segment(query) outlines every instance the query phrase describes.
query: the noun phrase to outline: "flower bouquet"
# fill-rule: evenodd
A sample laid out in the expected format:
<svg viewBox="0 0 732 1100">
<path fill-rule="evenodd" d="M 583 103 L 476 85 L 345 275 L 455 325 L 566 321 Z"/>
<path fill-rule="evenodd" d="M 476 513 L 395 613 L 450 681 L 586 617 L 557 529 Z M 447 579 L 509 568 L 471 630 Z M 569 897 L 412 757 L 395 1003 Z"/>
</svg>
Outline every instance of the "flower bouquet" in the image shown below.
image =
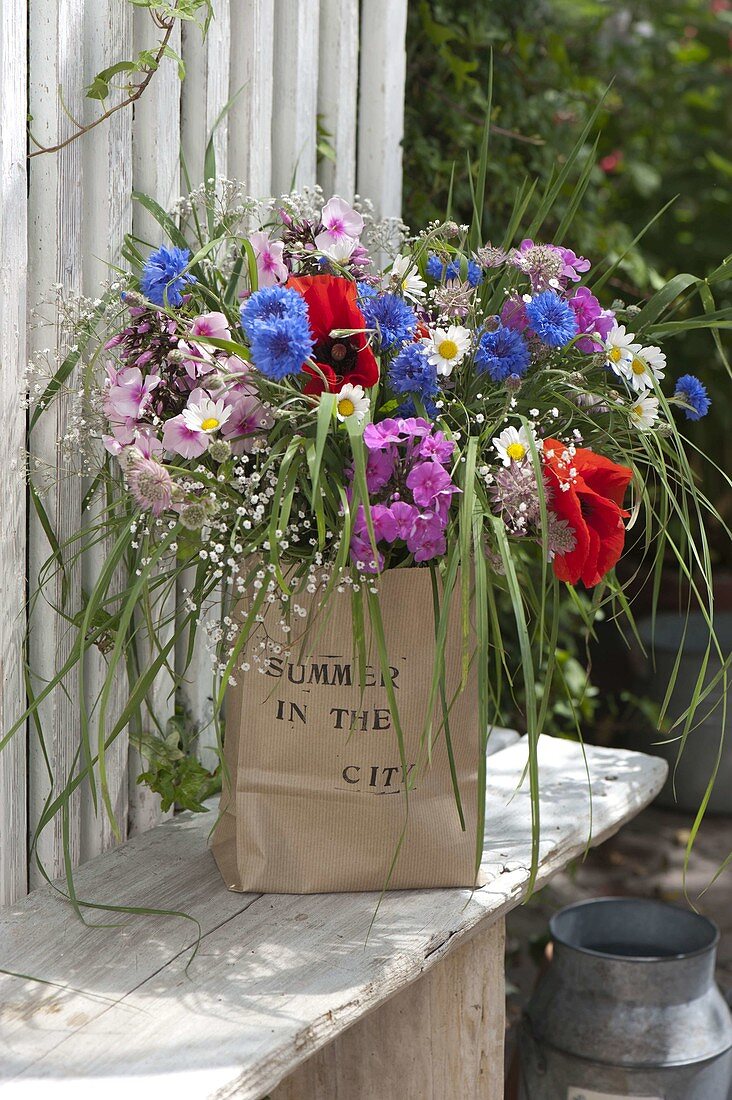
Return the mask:
<svg viewBox="0 0 732 1100">
<path fill-rule="evenodd" d="M 239 889 L 295 891 L 474 884 L 478 872 L 485 814 L 486 741 L 519 666 L 525 695 L 535 842 L 540 834 L 536 746 L 549 693 L 536 688 L 561 677 L 555 658 L 559 601 L 566 585 L 593 589 L 591 615 L 607 603 L 631 617 L 614 570 L 633 527 L 638 556 L 658 566 L 668 548 L 704 603 L 709 591 L 702 517 L 710 507 L 695 486 L 674 416 L 699 419 L 710 406 L 704 387 L 690 375 L 666 385 L 667 359 L 656 338 L 682 330 L 685 323 L 659 320 L 678 294 L 664 289 L 642 308 L 600 302 L 614 267 L 606 260 L 598 270 L 566 246 L 524 237 L 519 231 L 526 195 L 499 243 L 483 242 L 479 225 L 434 224 L 411 236 L 397 221 L 377 222 L 366 204 L 323 198 L 317 189 L 264 203 L 239 200 L 227 182 L 194 191 L 170 216 L 145 199 L 170 241 L 155 248 L 130 239 L 125 253 L 132 273 L 121 274 L 77 326 L 78 351 L 40 391 L 42 408 L 69 382 L 79 356 L 85 361 L 83 408 L 71 441 L 101 440 L 105 455 L 92 472 L 108 503 L 95 530 L 112 536 L 112 550 L 78 618 L 75 660 L 94 644 L 105 650 L 111 679 L 141 628 L 139 606 L 154 637 L 146 661 L 130 674 L 128 704 L 117 721 L 108 720 L 104 693 L 96 709 L 98 746 L 88 746 L 77 773 L 94 782 L 93 766 L 145 698 L 183 631 L 190 661 L 196 632 L 205 632 L 213 652 L 216 712 L 227 702 L 222 805 L 213 848 L 227 884 Z M 507 654 L 496 600 L 509 595 L 520 653 Z M 174 620 L 162 609 L 175 584 L 186 589 Z M 111 578 L 126 563 L 130 581 L 115 590 Z M 61 683 L 63 669 L 34 702 Z"/>
</svg>

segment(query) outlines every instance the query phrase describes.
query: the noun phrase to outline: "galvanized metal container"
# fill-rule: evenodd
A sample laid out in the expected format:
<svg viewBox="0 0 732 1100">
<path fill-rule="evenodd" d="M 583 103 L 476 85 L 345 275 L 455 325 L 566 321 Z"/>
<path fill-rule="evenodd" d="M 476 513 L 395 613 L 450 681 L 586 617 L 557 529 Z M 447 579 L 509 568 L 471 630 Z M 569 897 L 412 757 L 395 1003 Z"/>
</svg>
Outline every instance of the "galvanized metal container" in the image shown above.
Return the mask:
<svg viewBox="0 0 732 1100">
<path fill-rule="evenodd" d="M 665 903 L 641 899 L 607 898 L 585 901 L 561 910 L 550 921 L 554 957 L 528 1005 L 521 1036 L 522 1100 L 727 1100 L 732 1092 L 732 1022 L 730 1012 L 713 978 L 719 932 L 708 918 Z"/>
</svg>

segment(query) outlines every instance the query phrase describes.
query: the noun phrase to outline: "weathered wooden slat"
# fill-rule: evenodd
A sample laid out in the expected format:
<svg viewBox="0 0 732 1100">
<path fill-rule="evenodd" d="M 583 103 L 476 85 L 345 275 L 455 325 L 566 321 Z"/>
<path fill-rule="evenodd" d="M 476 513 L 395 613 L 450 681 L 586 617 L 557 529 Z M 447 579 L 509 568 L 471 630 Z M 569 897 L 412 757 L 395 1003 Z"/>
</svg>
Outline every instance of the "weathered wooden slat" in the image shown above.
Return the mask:
<svg viewBox="0 0 732 1100">
<path fill-rule="evenodd" d="M 136 104 L 133 126 L 133 182 L 135 190 L 152 196 L 164 210 L 169 210 L 180 194 L 180 82 L 175 61 L 166 57 L 162 62 L 147 93 Z M 128 832 L 132 835 L 150 828 L 163 817 L 158 796 L 135 780 L 144 766 L 136 750 L 131 748 L 129 766 L 129 809 Z M 174 708 L 172 676 L 163 669 L 156 679 L 150 698 L 151 707 L 159 724 L 163 729 Z M 137 203 L 133 211 L 133 228 L 135 235 L 157 247 L 163 240 L 163 232 L 149 213 Z M 136 49 L 148 47 L 155 42 L 156 31 L 147 11 L 139 8 L 134 15 L 134 36 Z M 174 614 L 175 596 L 173 592 L 165 606 L 153 609 L 158 620 Z M 180 26 L 176 25 L 170 40 L 171 48 L 179 53 L 181 48 Z M 160 639 L 165 640 L 164 629 Z"/>
<path fill-rule="evenodd" d="M 132 144 L 132 112 L 127 109 L 113 115 L 109 120 L 86 135 L 81 144 L 83 163 L 83 282 L 85 294 L 93 300 L 100 296 L 102 284 L 115 277 L 110 265 L 120 265 L 123 236 L 131 230 Z M 132 9 L 113 0 L 87 0 L 84 19 L 84 53 L 87 70 L 97 72 L 132 53 Z M 106 753 L 105 768 L 111 805 L 122 838 L 126 837 L 128 806 L 128 762 L 129 740 L 125 730 Z M 117 842 L 111 820 L 104 808 L 99 789 L 96 810 L 89 786 L 84 786 L 82 797 L 81 860 L 86 860 L 110 848 Z M 97 703 L 106 678 L 107 661 L 96 649 L 87 656 L 84 675 L 85 703 L 96 737 Z M 82 583 L 87 592 L 91 591 L 114 541 L 107 538 L 85 556 L 82 567 Z M 116 720 L 124 707 L 127 695 L 127 679 L 122 670 L 116 678 L 109 702 L 107 727 Z M 90 121 L 98 115 L 101 106 L 95 101 L 87 103 L 86 121 Z M 101 496 L 94 504 L 94 513 L 102 510 L 105 502 Z M 123 581 L 121 569 L 115 580 L 118 591 Z M 87 526 L 93 521 L 93 513 L 86 518 Z"/>
<path fill-rule="evenodd" d="M 336 194 L 351 200 L 355 191 L 357 102 L 359 37 L 359 0 L 320 0 L 318 103 L 318 111 L 326 136 L 334 151 L 335 161 L 323 156 L 318 163 L 318 180 L 327 195 Z"/>
<path fill-rule="evenodd" d="M 2 139 L 0 143 L 0 361 L 4 378 L 0 390 L 0 421 L 4 426 L 0 441 L 0 572 L 0 737 L 16 721 L 26 706 L 23 676 L 23 651 L 25 632 L 25 527 L 26 523 L 25 424 L 20 405 L 26 361 L 25 329 L 27 260 L 26 230 L 27 208 L 26 160 L 27 0 L 8 0 L 0 6 L 0 102 L 3 106 Z M 7 904 L 26 892 L 27 884 L 26 833 L 26 731 L 23 727 L 0 755 L 0 904 Z"/>
<path fill-rule="evenodd" d="M 33 158 L 30 173 L 28 236 L 29 273 L 28 301 L 31 311 L 52 296 L 55 283 L 74 293 L 82 290 L 82 152 L 78 140 L 57 153 Z M 84 0 L 31 0 L 29 7 L 29 110 L 33 117 L 32 132 L 41 145 L 50 145 L 75 131 L 66 111 L 81 118 L 84 78 L 82 25 Z M 78 676 L 72 672 L 65 681 L 65 691 L 55 691 L 39 710 L 45 739 L 45 754 L 34 731 L 29 744 L 29 813 L 31 830 L 35 827 L 50 791 L 58 792 L 67 783 L 79 745 Z M 59 451 L 59 443 L 68 429 L 73 402 L 69 396 L 62 396 L 42 418 L 30 439 L 34 466 L 40 478 L 47 472 L 50 484 L 41 497 L 60 543 L 75 535 L 80 526 L 82 481 L 70 471 L 68 457 Z M 81 569 L 74 567 L 48 581 L 34 618 L 28 646 L 37 688 L 59 668 L 72 647 L 72 635 L 63 619 L 52 609 L 64 603 L 67 614 L 79 608 Z M 37 852 L 51 875 L 59 875 L 63 867 L 62 819 L 59 813 L 43 832 Z M 48 348 L 63 355 L 69 350 L 54 322 L 54 305 L 40 306 L 40 314 L 52 324 L 31 331 L 30 342 L 33 351 Z M 34 589 L 40 569 L 51 548 L 32 511 L 29 527 L 29 587 Z M 68 806 L 68 843 L 72 863 L 80 861 L 80 799 L 77 795 Z M 32 864 L 31 882 L 42 881 Z M 49 776 L 47 758 L 54 772 Z"/>
<path fill-rule="evenodd" d="M 359 195 L 372 200 L 379 216 L 398 216 L 401 212 L 402 167 L 401 141 L 403 136 L 406 58 L 405 47 L 407 0 L 371 0 L 361 5 L 360 63 L 357 184 Z"/>
<path fill-rule="evenodd" d="M 216 124 L 229 98 L 229 66 L 230 20 L 229 0 L 216 0 L 213 17 L 205 39 L 197 23 L 186 23 L 182 30 L 182 53 L 186 69 L 186 76 L 181 89 L 181 140 L 187 170 L 193 187 L 204 182 L 204 160 L 207 143 L 213 133 L 217 174 L 226 175 L 228 147 L 228 119 L 226 115 Z"/>
<path fill-rule="evenodd" d="M 303 1100 L 310 1097 L 319 1099 L 398 1100 L 456 1097 L 462 1100 L 504 1100 L 505 990 L 505 921 L 500 919 L 450 953 L 422 977 L 319 1050 L 270 1093 L 269 1100 Z"/>
<path fill-rule="evenodd" d="M 524 741 L 490 757 L 484 869 L 488 884 L 472 893 L 466 890 L 406 891 L 386 894 L 367 940 L 377 894 L 234 896 L 226 892 L 203 845 L 211 822 L 184 816 L 90 863 L 79 871 L 77 885 L 84 897 L 187 909 L 202 921 L 204 936 L 195 960 L 180 949 L 197 938 L 181 922 L 147 917 L 113 930 L 85 929 L 46 888 L 5 912 L 0 920 L 0 966 L 58 984 L 51 987 L 12 977 L 0 978 L 0 1097 L 27 1097 L 37 1088 L 73 1078 L 76 1097 L 84 1099 L 127 1080 L 140 1100 L 170 1092 L 184 1097 L 262 1097 L 316 1051 L 419 977 L 474 933 L 492 924 L 524 898 L 529 878 L 531 814 L 526 783 L 517 791 L 527 755 Z M 543 792 L 539 884 L 584 850 L 590 830 L 590 804 L 583 749 L 575 743 L 542 738 L 539 750 Z M 640 754 L 587 746 L 586 760 L 592 782 L 592 843 L 599 843 L 651 801 L 665 779 L 666 763 Z"/>
<path fill-rule="evenodd" d="M 275 9 L 274 60 L 274 86 L 272 116 L 272 190 L 276 194 L 316 182 L 316 130 L 318 67 L 319 0 L 278 0 Z"/>
<path fill-rule="evenodd" d="M 271 189 L 272 145 L 272 120 L 274 21 L 274 0 L 248 0 L 246 4 L 234 3 L 230 13 L 231 56 L 229 93 L 232 103 L 229 115 L 228 171 L 232 177 L 241 181 L 247 193 L 257 198 L 267 198 Z"/>
</svg>

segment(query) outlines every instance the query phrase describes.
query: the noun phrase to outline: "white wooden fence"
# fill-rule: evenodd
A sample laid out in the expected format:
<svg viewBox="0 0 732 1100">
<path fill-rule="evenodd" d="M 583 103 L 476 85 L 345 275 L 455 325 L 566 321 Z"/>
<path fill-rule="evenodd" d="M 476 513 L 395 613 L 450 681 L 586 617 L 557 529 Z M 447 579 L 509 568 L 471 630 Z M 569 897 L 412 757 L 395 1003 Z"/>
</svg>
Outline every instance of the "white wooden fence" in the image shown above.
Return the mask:
<svg viewBox="0 0 732 1100">
<path fill-rule="evenodd" d="M 59 152 L 27 159 L 26 116 L 31 114 L 34 137 L 44 145 L 62 140 L 73 131 L 69 116 L 92 120 L 96 106 L 82 92 L 97 71 L 155 42 L 149 14 L 124 0 L 1 0 L 0 15 L 0 737 L 25 707 L 26 600 L 50 546 L 27 504 L 24 470 L 25 417 L 20 404 L 28 356 L 61 340 L 59 333 L 26 325 L 33 310 L 60 283 L 91 296 L 117 255 L 127 230 L 156 241 L 159 234 L 142 208 L 131 203 L 132 188 L 151 194 L 166 208 L 181 192 L 179 153 L 182 146 L 193 183 L 201 182 L 205 147 L 215 120 L 231 95 L 237 98 L 216 132 L 217 169 L 244 182 L 249 193 L 264 196 L 317 180 L 330 193 L 369 195 L 381 215 L 400 213 L 406 0 L 280 0 L 214 0 L 215 17 L 205 42 L 195 26 L 186 27 L 174 46 L 185 58 L 188 77 L 180 84 L 172 61 L 166 60 L 132 113 L 128 108 Z M 66 692 L 56 692 L 43 706 L 43 722 L 53 779 L 33 726 L 15 736 L 0 755 L 0 904 L 10 902 L 36 883 L 37 873 L 28 868 L 27 843 L 50 790 L 66 778 L 79 745 L 78 681 L 68 678 Z M 109 784 L 118 819 L 130 834 L 148 828 L 161 817 L 157 800 L 134 782 L 138 763 L 120 736 L 109 761 Z M 115 842 L 103 810 L 96 816 L 88 792 L 81 789 L 66 823 L 73 862 L 82 862 Z M 48 676 L 70 648 L 70 636 L 62 620 L 43 607 L 35 617 L 27 651 L 36 674 Z M 78 478 L 60 478 L 44 502 L 62 538 L 80 529 L 82 485 Z M 68 411 L 60 402 L 43 417 L 31 440 L 34 457 L 55 467 Z M 62 822 L 58 819 L 44 830 L 38 850 L 49 874 L 63 873 Z M 189 684 L 187 701 L 196 719 L 205 721 L 208 688 L 203 664 L 200 677 Z M 97 695 L 102 656 L 85 666 L 84 689 L 88 702 Z M 316 157 L 317 116 L 335 148 L 336 162 Z M 72 607 L 92 578 L 76 570 L 69 577 Z M 160 682 L 159 706 L 172 708 L 168 685 Z"/>
</svg>

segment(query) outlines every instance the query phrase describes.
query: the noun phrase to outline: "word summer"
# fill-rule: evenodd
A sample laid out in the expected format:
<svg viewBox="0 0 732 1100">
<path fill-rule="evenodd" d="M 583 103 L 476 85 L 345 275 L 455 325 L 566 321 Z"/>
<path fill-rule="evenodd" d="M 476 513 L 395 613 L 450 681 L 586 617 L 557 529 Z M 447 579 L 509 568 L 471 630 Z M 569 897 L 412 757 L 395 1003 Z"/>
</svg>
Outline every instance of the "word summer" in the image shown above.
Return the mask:
<svg viewBox="0 0 732 1100">
<path fill-rule="evenodd" d="M 386 686 L 383 674 L 378 673 L 372 665 L 367 664 L 361 668 L 348 662 L 343 662 L 336 656 L 328 655 L 304 664 L 291 662 L 284 658 L 270 657 L 265 670 L 266 675 L 277 678 L 285 678 L 293 685 L 316 684 L 326 686 L 367 687 Z M 399 669 L 390 665 L 391 682 L 396 690 L 398 686 Z"/>
</svg>

